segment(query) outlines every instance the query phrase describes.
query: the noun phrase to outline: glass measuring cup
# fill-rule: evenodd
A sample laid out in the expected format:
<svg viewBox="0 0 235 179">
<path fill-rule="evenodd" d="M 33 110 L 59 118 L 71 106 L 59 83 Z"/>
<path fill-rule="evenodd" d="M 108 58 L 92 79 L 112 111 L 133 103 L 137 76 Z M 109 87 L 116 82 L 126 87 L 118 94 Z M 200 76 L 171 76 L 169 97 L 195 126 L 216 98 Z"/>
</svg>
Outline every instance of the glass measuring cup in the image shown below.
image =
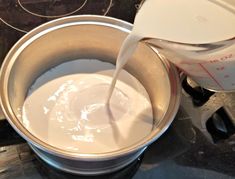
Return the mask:
<svg viewBox="0 0 235 179">
<path fill-rule="evenodd" d="M 140 33 L 143 38 L 142 41 L 150 45 L 158 54 L 162 58 L 166 58 L 183 71 L 202 87 L 215 91 L 235 91 L 235 35 L 232 30 L 234 26 L 235 8 L 235 0 L 217 0 L 201 1 L 197 0 L 193 1 L 181 0 L 174 1 L 166 0 L 143 0 L 135 19 L 135 26 L 137 23 L 137 34 Z M 200 9 L 200 7 L 205 7 L 206 11 Z M 222 17 L 220 13 L 226 14 L 227 15 Z M 213 25 L 209 22 L 218 22 Z"/>
<path fill-rule="evenodd" d="M 196 82 L 201 86 L 207 89 L 214 91 L 235 91 L 235 37 L 230 39 L 218 42 L 205 44 L 190 44 L 173 42 L 159 39 L 144 38 L 142 41 L 146 42 L 155 49 L 161 58 L 166 58 L 174 64 L 189 76 Z"/>
</svg>

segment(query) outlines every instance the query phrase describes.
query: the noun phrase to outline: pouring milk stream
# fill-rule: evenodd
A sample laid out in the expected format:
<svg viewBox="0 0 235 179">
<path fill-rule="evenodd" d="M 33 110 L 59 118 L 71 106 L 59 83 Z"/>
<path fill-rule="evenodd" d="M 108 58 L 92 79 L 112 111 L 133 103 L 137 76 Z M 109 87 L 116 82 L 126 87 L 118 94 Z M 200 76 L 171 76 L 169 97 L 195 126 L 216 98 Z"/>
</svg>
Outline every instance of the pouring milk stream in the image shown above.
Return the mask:
<svg viewBox="0 0 235 179">
<path fill-rule="evenodd" d="M 146 0 L 136 16 L 133 30 L 125 40 L 119 52 L 116 64 L 116 70 L 114 70 L 114 66 L 94 59 L 87 59 L 64 63 L 54 68 L 40 76 L 32 86 L 25 101 L 23 109 L 23 123 L 28 130 L 45 142 L 68 151 L 76 151 L 82 153 L 102 153 L 117 150 L 128 146 L 140 140 L 149 134 L 152 130 L 153 122 L 151 103 L 148 95 L 141 83 L 130 74 L 122 69 L 134 52 L 137 47 L 139 42 L 148 39 L 155 39 L 154 42 L 148 42 L 158 47 L 159 52 L 162 52 L 168 59 L 187 72 L 198 82 L 203 85 L 209 85 L 213 89 L 219 90 L 226 89 L 234 89 L 230 81 L 221 80 L 219 75 L 213 71 L 210 59 L 214 54 L 216 58 L 221 58 L 227 56 L 226 61 L 223 65 L 226 72 L 223 76 L 227 75 L 231 75 L 235 76 L 235 70 L 228 70 L 234 68 L 235 63 L 234 55 L 235 55 L 233 42 L 231 41 L 217 50 L 207 51 L 203 50 L 199 54 L 194 50 L 195 47 L 187 44 L 196 44 L 213 43 L 234 37 L 235 16 L 232 12 L 221 6 L 210 1 L 202 0 Z M 81 73 L 74 75 L 65 75 L 72 68 L 79 68 Z M 92 74 L 85 73 L 87 69 L 89 72 L 93 68 L 95 68 Z M 110 72 L 113 73 L 113 78 L 110 77 Z M 201 71 L 197 71 L 200 66 Z M 53 75 L 56 78 L 52 80 Z M 43 123 L 39 121 L 46 121 Z"/>
</svg>

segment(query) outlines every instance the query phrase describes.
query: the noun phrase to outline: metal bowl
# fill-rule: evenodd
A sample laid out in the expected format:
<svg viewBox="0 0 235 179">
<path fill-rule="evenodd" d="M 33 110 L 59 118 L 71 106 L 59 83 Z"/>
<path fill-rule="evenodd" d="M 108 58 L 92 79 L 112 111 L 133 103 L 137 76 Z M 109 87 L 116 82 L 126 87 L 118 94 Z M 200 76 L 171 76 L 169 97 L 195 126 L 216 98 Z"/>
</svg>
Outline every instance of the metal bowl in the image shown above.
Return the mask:
<svg viewBox="0 0 235 179">
<path fill-rule="evenodd" d="M 153 142 L 163 134 L 169 126 L 174 118 L 179 106 L 180 100 L 180 85 L 177 71 L 168 61 L 159 58 L 155 51 L 144 43 L 140 43 L 136 51 L 125 67 L 125 69 L 139 80 L 146 89 L 150 97 L 153 109 L 154 121 L 154 126 L 152 132 L 145 138 L 132 145 L 113 152 L 92 154 L 81 154 L 77 152 L 69 152 L 53 146 L 41 140 L 28 131 L 23 125 L 20 117 L 21 113 L 21 109 L 29 88 L 36 79 L 43 73 L 51 68 L 64 62 L 76 59 L 85 58 L 101 59 L 114 64 L 121 44 L 132 28 L 131 24 L 117 19 L 100 16 L 88 15 L 82 16 L 74 16 L 58 19 L 39 26 L 20 39 L 12 48 L 6 57 L 2 66 L 0 80 L 0 88 L 1 106 L 4 113 L 9 122 L 18 133 L 25 139 L 26 139 L 32 148 L 44 161 L 57 168 L 68 172 L 80 174 L 91 175 L 106 173 L 117 170 L 127 165 L 139 156 L 149 144 Z"/>
</svg>

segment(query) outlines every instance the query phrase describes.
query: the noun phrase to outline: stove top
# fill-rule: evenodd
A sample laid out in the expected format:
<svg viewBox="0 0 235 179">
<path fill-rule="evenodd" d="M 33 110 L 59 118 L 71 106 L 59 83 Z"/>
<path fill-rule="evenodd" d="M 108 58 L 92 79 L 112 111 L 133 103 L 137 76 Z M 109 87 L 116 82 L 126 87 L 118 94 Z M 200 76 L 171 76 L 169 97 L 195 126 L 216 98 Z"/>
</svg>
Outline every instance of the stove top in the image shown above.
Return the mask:
<svg viewBox="0 0 235 179">
<path fill-rule="evenodd" d="M 91 177 L 93 178 L 129 178 L 140 179 L 144 178 L 148 179 L 163 178 L 200 178 L 235 178 L 235 164 L 234 160 L 235 156 L 235 110 L 233 110 L 235 105 L 235 93 L 214 93 L 197 86 L 191 79 L 182 76 L 182 100 L 180 109 L 175 119 L 169 128 L 156 142 L 149 146 L 145 153 L 135 161 L 120 171 L 110 174 L 102 176 Z M 78 1 L 70 0 L 0 0 L 0 62 L 2 62 L 6 54 L 15 42 L 26 33 L 35 27 L 50 20 L 70 15 L 87 14 L 94 14 L 112 16 L 132 23 L 141 0 L 82 0 Z M 6 120 L 0 120 L 0 179 L 10 178 L 18 178 L 22 179 L 31 178 L 39 179 L 58 178 L 92 178 L 90 177 L 76 176 L 58 171 L 50 167 L 40 160 L 36 156 L 25 141 L 13 130 Z"/>
<path fill-rule="evenodd" d="M 26 33 L 32 29 L 46 22 L 60 17 L 64 17 L 70 15 L 90 14 L 103 15 L 115 17 L 129 22 L 133 22 L 134 17 L 139 4 L 141 0 L 129 0 L 125 1 L 117 0 L 56 0 L 10 0 L 12 1 L 4 0 L 0 0 L 0 28 L 1 26 L 0 35 L 0 58 L 2 62 L 6 54 L 16 41 Z"/>
</svg>

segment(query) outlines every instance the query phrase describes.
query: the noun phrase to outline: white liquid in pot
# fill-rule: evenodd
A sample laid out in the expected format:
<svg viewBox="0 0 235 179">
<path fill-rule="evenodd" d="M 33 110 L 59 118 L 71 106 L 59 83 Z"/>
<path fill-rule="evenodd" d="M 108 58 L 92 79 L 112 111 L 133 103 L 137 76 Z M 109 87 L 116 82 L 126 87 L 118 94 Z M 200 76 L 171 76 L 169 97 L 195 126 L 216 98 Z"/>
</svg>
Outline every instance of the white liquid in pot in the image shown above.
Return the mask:
<svg viewBox="0 0 235 179">
<path fill-rule="evenodd" d="M 53 146 L 69 151 L 75 151 L 81 153 L 100 153 L 113 151 L 122 148 L 130 146 L 142 139 L 151 132 L 153 124 L 152 107 L 147 92 L 137 79 L 130 74 L 123 70 L 121 72 L 109 105 L 105 105 L 105 102 L 115 66 L 96 60 L 77 60 L 62 64 L 41 75 L 32 86 L 26 99 L 23 108 L 23 114 L 22 119 L 25 126 L 30 132 L 43 141 Z M 75 74 L 65 75 L 74 71 Z"/>
</svg>

